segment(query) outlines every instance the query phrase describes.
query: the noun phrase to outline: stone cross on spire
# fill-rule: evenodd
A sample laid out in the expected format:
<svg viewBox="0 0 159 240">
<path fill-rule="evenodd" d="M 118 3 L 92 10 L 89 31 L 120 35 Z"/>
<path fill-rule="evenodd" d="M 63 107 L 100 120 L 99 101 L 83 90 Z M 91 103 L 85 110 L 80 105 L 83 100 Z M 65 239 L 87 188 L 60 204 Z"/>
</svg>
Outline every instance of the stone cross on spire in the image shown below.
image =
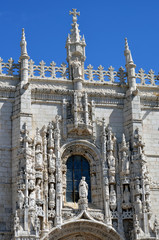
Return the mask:
<svg viewBox="0 0 159 240">
<path fill-rule="evenodd" d="M 73 15 L 73 21 L 74 23 L 77 22 L 77 15 L 80 16 L 80 12 L 75 11 L 78 9 L 71 9 L 73 10 L 68 12 L 70 13 L 68 14 Z"/>
</svg>

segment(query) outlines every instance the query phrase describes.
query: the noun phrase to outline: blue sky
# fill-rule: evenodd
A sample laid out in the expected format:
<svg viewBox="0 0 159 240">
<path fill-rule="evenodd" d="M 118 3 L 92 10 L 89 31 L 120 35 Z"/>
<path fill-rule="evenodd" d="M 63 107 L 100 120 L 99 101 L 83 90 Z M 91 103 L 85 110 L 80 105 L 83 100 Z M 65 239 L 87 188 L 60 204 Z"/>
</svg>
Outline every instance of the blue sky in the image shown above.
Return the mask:
<svg viewBox="0 0 159 240">
<path fill-rule="evenodd" d="M 34 0 L 6 0 L 1 2 L 0 9 L 0 27 L 1 31 L 0 44 L 0 55 L 6 62 L 11 56 L 17 62 L 20 55 L 20 46 L 21 30 L 24 26 L 26 34 L 28 53 L 30 57 L 37 64 L 43 59 L 49 65 L 51 61 L 55 61 L 59 66 L 62 62 L 66 62 L 66 53 L 65 44 L 67 36 L 71 28 L 72 16 L 69 15 L 69 10 L 76 8 L 82 14 L 78 18 L 79 27 L 82 35 L 84 34 L 86 42 L 86 57 L 85 68 L 88 64 L 92 64 L 96 69 L 99 65 L 103 65 L 106 69 L 111 65 L 117 70 L 121 66 L 125 67 L 124 48 L 124 38 L 127 37 L 134 61 L 137 66 L 137 70 L 142 67 L 147 72 L 152 68 L 156 74 L 159 72 L 159 0 L 135 0 L 131 1 L 127 0 L 95 0 L 57 0 L 59 1 L 51 0 L 40 1 Z"/>
</svg>

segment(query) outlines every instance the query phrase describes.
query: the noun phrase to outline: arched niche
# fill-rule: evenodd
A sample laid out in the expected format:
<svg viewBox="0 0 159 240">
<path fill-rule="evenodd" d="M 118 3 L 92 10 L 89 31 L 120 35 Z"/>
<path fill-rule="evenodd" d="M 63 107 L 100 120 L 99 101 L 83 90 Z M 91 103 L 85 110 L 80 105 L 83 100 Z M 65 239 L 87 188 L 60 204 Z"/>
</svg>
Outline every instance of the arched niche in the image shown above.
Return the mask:
<svg viewBox="0 0 159 240">
<path fill-rule="evenodd" d="M 76 141 L 73 141 L 66 144 L 61 148 L 62 170 L 63 178 L 63 196 L 64 206 L 66 202 L 66 174 L 67 168 L 66 163 L 69 157 L 73 155 L 80 155 L 84 157 L 89 163 L 90 167 L 91 187 L 91 202 L 100 208 L 104 207 L 101 205 L 103 204 L 101 200 L 102 193 L 101 178 L 102 177 L 101 170 L 101 155 L 99 151 L 94 144 L 91 143 L 85 140 L 80 140 Z"/>
<path fill-rule="evenodd" d="M 60 228 L 58 227 L 51 230 L 47 237 L 43 238 L 42 240 L 89 240 L 123 240 L 121 236 L 113 229 L 102 223 L 99 223 L 99 222 L 82 219 L 81 220 L 73 221 L 70 222 L 62 225 Z"/>
</svg>

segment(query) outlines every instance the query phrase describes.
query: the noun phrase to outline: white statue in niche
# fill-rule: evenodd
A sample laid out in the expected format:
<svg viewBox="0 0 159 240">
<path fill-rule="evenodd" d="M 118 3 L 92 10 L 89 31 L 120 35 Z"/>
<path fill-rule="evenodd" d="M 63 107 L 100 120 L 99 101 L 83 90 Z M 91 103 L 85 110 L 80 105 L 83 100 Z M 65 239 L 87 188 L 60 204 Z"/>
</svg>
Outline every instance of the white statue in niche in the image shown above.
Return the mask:
<svg viewBox="0 0 159 240">
<path fill-rule="evenodd" d="M 116 208 L 116 193 L 114 189 L 114 187 L 115 186 L 111 185 L 110 196 L 110 207 L 114 212 Z"/>
<path fill-rule="evenodd" d="M 110 151 L 110 155 L 108 156 L 108 160 L 109 166 L 110 168 L 114 168 L 115 166 L 115 158 L 112 153 L 112 151 Z"/>
<path fill-rule="evenodd" d="M 25 199 L 23 192 L 20 190 L 18 190 L 18 206 L 21 210 L 22 209 L 24 202 L 24 197 Z"/>
<path fill-rule="evenodd" d="M 37 200 L 41 200 L 42 196 L 41 195 L 41 179 L 38 179 L 36 189 L 36 198 Z"/>
<path fill-rule="evenodd" d="M 128 185 L 125 185 L 125 189 L 123 195 L 123 200 L 125 204 L 129 205 L 130 203 L 130 192 L 128 188 Z"/>
<path fill-rule="evenodd" d="M 55 170 L 55 154 L 54 154 L 52 149 L 50 149 L 48 156 L 49 166 L 49 170 L 50 172 L 54 172 Z"/>
<path fill-rule="evenodd" d="M 82 72 L 81 63 L 78 59 L 77 57 L 72 63 L 71 65 L 72 65 L 73 79 L 76 79 L 82 77 Z"/>
<path fill-rule="evenodd" d="M 37 144 L 35 153 L 36 167 L 38 167 L 42 168 L 43 164 L 43 160 L 42 156 L 41 145 L 39 144 Z"/>
<path fill-rule="evenodd" d="M 124 172 L 128 172 L 129 170 L 130 165 L 129 158 L 125 151 L 123 151 L 123 155 L 122 160 L 123 164 L 122 165 L 122 171 Z"/>
<path fill-rule="evenodd" d="M 51 209 L 55 207 L 55 193 L 54 184 L 52 183 L 50 184 L 49 195 L 49 206 Z"/>
<path fill-rule="evenodd" d="M 85 177 L 82 177 L 82 178 L 79 185 L 79 195 L 80 199 L 83 198 L 87 198 L 88 194 L 88 185 L 85 180 Z"/>
<path fill-rule="evenodd" d="M 137 197 L 136 195 L 135 209 L 135 213 L 138 214 L 142 212 L 142 205 L 139 194 Z"/>
</svg>

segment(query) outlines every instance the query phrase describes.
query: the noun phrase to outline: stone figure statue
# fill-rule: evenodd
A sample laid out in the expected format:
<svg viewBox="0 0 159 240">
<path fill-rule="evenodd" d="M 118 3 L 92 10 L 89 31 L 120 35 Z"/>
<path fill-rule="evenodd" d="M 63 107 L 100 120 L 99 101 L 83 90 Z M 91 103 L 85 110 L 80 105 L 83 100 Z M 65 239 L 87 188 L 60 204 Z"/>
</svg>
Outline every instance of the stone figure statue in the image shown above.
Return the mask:
<svg viewBox="0 0 159 240">
<path fill-rule="evenodd" d="M 128 185 L 125 185 L 125 189 L 123 195 L 123 200 L 125 204 L 129 205 L 130 203 L 130 193 L 128 187 Z"/>
<path fill-rule="evenodd" d="M 80 199 L 83 198 L 87 198 L 88 194 L 88 185 L 85 180 L 85 177 L 82 177 L 82 178 L 79 185 L 79 195 Z"/>
<path fill-rule="evenodd" d="M 55 193 L 54 184 L 51 183 L 50 185 L 49 194 L 49 206 L 51 209 L 55 207 Z"/>
<path fill-rule="evenodd" d="M 25 198 L 23 193 L 20 189 L 18 192 L 18 205 L 20 209 L 22 209 L 24 202 L 24 198 Z"/>
<path fill-rule="evenodd" d="M 81 63 L 78 59 L 77 57 L 72 63 L 71 66 L 72 64 L 73 78 L 74 79 L 76 79 L 82 77 L 82 70 Z"/>
<path fill-rule="evenodd" d="M 41 145 L 39 143 L 36 147 L 35 158 L 36 162 L 36 166 L 41 168 L 43 165 L 43 161 L 41 149 Z"/>
<path fill-rule="evenodd" d="M 41 181 L 42 180 L 38 179 L 36 189 L 36 198 L 37 200 L 41 200 L 42 196 L 41 195 Z"/>
<path fill-rule="evenodd" d="M 137 214 L 142 213 L 142 204 L 140 198 L 140 196 L 136 196 L 135 209 L 135 213 Z"/>
<path fill-rule="evenodd" d="M 129 170 L 130 164 L 129 159 L 125 151 L 123 151 L 122 164 L 123 162 L 122 167 L 122 171 L 124 172 L 128 172 Z"/>
<path fill-rule="evenodd" d="M 114 189 L 114 187 L 115 186 L 111 185 L 110 196 L 110 207 L 114 212 L 116 208 L 116 193 Z"/>
<path fill-rule="evenodd" d="M 48 156 L 49 166 L 49 171 L 51 172 L 55 172 L 55 154 L 54 154 L 52 149 L 51 148 Z"/>
<path fill-rule="evenodd" d="M 108 160 L 109 166 L 110 168 L 114 168 L 115 166 L 115 158 L 112 153 L 112 151 L 110 151 L 110 155 L 108 156 Z"/>
</svg>

